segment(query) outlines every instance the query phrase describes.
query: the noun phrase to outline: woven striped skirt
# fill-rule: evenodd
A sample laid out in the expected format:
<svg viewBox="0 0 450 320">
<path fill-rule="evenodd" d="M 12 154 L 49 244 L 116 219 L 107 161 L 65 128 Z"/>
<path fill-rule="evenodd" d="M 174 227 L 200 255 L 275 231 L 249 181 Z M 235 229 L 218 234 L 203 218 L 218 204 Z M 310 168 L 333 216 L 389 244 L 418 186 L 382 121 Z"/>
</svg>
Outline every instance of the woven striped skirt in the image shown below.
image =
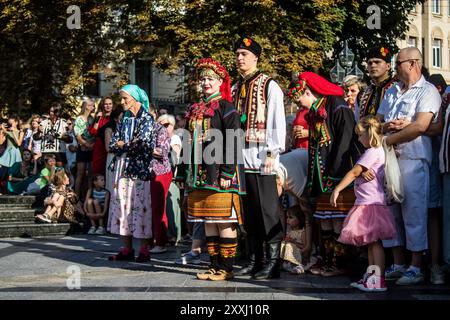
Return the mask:
<svg viewBox="0 0 450 320">
<path fill-rule="evenodd" d="M 318 197 L 316 211 L 313 216 L 318 219 L 326 219 L 345 218 L 350 210 L 353 206 L 356 199 L 353 188 L 348 189 L 344 189 L 339 195 L 337 202 L 337 207 L 332 207 L 330 203 L 330 199 L 331 193 L 323 193 Z"/>
<path fill-rule="evenodd" d="M 194 190 L 188 194 L 188 221 L 191 222 L 220 223 L 237 223 L 242 224 L 241 208 L 239 195 L 235 193 L 222 193 L 210 190 Z"/>
</svg>

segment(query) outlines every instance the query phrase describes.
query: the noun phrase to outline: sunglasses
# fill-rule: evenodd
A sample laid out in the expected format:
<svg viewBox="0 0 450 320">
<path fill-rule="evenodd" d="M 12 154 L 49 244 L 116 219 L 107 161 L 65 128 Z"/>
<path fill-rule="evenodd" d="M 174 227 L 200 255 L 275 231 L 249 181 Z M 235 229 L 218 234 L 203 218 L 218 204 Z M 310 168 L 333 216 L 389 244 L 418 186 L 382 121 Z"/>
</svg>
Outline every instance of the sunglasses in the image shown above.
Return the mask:
<svg viewBox="0 0 450 320">
<path fill-rule="evenodd" d="M 169 123 L 166 123 L 162 124 L 162 125 L 167 128 L 168 127 L 172 124 Z"/>
<path fill-rule="evenodd" d="M 398 60 L 395 62 L 396 68 L 400 66 L 402 63 L 412 61 L 417 61 L 420 59 L 405 59 L 407 60 L 399 61 Z"/>
</svg>

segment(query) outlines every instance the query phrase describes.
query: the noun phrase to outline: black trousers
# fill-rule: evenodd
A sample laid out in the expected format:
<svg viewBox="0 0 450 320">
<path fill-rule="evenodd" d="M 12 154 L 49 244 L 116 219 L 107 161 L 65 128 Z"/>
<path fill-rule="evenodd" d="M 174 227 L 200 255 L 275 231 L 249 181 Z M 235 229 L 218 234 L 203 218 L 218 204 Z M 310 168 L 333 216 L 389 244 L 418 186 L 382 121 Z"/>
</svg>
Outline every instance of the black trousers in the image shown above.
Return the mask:
<svg viewBox="0 0 450 320">
<path fill-rule="evenodd" d="M 281 213 L 279 203 L 279 199 L 276 186 L 276 175 L 263 175 L 255 173 L 246 173 L 245 176 L 247 194 L 243 197 L 244 211 L 243 217 L 244 223 L 244 227 L 247 233 L 248 237 L 252 237 L 259 243 L 265 242 L 269 243 L 281 241 L 283 237 L 283 232 L 281 220 Z"/>
</svg>

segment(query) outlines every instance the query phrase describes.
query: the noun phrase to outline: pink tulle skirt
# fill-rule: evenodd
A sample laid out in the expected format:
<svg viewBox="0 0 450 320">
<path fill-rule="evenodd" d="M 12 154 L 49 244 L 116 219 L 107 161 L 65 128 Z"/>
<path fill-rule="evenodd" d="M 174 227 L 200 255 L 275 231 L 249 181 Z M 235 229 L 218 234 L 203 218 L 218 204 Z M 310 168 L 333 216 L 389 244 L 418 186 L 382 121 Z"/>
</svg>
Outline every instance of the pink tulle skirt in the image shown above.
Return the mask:
<svg viewBox="0 0 450 320">
<path fill-rule="evenodd" d="M 356 246 L 363 246 L 376 241 L 392 239 L 396 234 L 394 217 L 388 207 L 384 205 L 354 205 L 343 222 L 343 227 L 340 236 L 338 240 L 339 242 Z"/>
</svg>

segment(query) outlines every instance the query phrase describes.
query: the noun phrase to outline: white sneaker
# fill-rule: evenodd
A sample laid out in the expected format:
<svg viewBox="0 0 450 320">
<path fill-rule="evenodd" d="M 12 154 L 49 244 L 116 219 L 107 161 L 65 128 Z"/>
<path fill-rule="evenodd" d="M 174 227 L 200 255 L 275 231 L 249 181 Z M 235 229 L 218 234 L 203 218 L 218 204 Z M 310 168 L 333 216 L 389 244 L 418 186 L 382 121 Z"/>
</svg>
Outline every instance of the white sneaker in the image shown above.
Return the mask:
<svg viewBox="0 0 450 320">
<path fill-rule="evenodd" d="M 395 268 L 394 265 L 389 266 L 391 267 L 386 268 L 385 273 L 385 281 L 396 280 L 400 278 L 401 278 L 406 271 L 406 266 L 403 266 L 399 268 Z"/>
<path fill-rule="evenodd" d="M 297 265 L 293 267 L 291 272 L 289 273 L 294 274 L 304 274 L 305 272 L 304 267 L 301 263 L 300 265 Z"/>
<path fill-rule="evenodd" d="M 431 269 L 430 282 L 433 284 L 437 285 L 444 284 L 445 282 L 445 276 L 439 265 L 434 265 L 429 269 Z"/>
<path fill-rule="evenodd" d="M 104 227 L 102 227 L 100 226 L 95 232 L 96 235 L 104 235 L 105 233 Z"/>
<path fill-rule="evenodd" d="M 290 263 L 286 261 L 285 260 L 282 264 L 282 268 L 284 271 L 291 272 L 293 271 L 293 265 Z"/>
<path fill-rule="evenodd" d="M 89 229 L 88 234 L 89 235 L 94 235 L 96 233 L 96 229 L 95 226 L 93 226 Z"/>
<path fill-rule="evenodd" d="M 165 253 L 167 250 L 167 248 L 162 246 L 156 246 L 150 250 L 148 251 L 151 253 L 156 254 L 161 253 Z"/>
<path fill-rule="evenodd" d="M 200 254 L 193 253 L 192 250 L 184 254 L 178 259 L 176 259 L 175 264 L 182 264 L 180 265 L 192 264 L 197 265 L 201 264 L 201 258 Z"/>
<path fill-rule="evenodd" d="M 396 281 L 396 284 L 399 285 L 413 285 L 418 284 L 424 281 L 424 279 L 423 275 L 420 271 L 418 272 L 408 269 L 403 275 L 401 278 Z"/>
<path fill-rule="evenodd" d="M 361 282 L 356 283 L 353 287 L 365 292 L 383 292 L 387 290 L 387 289 L 384 278 L 374 274 L 372 274 L 367 277 L 365 281 L 361 283 Z"/>
</svg>

